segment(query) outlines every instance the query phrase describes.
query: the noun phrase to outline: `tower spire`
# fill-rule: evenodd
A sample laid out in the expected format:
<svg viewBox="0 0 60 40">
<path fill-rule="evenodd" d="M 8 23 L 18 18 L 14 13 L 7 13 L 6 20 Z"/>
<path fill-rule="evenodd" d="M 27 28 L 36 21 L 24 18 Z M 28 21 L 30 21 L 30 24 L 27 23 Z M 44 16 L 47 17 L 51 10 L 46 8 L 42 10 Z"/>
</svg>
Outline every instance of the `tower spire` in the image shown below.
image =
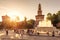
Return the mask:
<svg viewBox="0 0 60 40">
<path fill-rule="evenodd" d="M 38 10 L 41 10 L 41 4 L 39 2 Z"/>
<path fill-rule="evenodd" d="M 38 9 L 38 15 L 42 15 L 41 4 L 39 2 Z"/>
</svg>

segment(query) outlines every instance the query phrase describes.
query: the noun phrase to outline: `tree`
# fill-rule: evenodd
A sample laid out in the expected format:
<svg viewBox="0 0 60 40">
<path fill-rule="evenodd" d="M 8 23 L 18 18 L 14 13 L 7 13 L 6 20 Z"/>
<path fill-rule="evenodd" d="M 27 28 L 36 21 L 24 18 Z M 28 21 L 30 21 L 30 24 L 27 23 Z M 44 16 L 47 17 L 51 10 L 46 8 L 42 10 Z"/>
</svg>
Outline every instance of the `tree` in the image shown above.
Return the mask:
<svg viewBox="0 0 60 40">
<path fill-rule="evenodd" d="M 20 22 L 19 27 L 21 29 L 30 29 L 34 28 L 34 26 L 35 20 L 31 19 L 27 21 L 26 22 L 26 17 L 24 21 Z"/>
<path fill-rule="evenodd" d="M 58 20 L 60 21 L 60 11 L 59 11 L 55 14 L 58 16 Z"/>
<path fill-rule="evenodd" d="M 29 29 L 34 28 L 34 26 L 35 20 L 31 19 L 27 21 L 27 25 L 28 23 L 27 28 Z"/>
<path fill-rule="evenodd" d="M 47 19 L 50 20 L 51 20 L 51 22 L 53 25 L 55 27 L 59 29 L 60 28 L 60 11 L 58 11 L 58 12 L 53 14 L 52 16 L 51 13 L 48 13 L 47 15 Z M 59 27 L 59 28 L 58 28 L 58 27 Z"/>
<path fill-rule="evenodd" d="M 53 14 L 51 22 L 52 22 L 53 26 L 57 27 L 56 26 L 56 24 L 59 22 L 58 17 L 56 14 Z"/>
<path fill-rule="evenodd" d="M 47 19 L 48 20 L 52 20 L 52 15 L 53 14 L 49 13 L 48 12 L 46 20 Z"/>
</svg>

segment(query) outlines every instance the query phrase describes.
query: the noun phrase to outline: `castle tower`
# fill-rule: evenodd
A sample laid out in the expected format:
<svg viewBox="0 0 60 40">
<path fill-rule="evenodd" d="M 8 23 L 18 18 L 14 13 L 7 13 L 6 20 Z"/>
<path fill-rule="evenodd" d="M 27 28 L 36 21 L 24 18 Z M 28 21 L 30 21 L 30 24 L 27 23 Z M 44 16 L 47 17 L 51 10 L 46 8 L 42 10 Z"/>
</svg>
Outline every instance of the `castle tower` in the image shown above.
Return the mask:
<svg viewBox="0 0 60 40">
<path fill-rule="evenodd" d="M 41 4 L 39 4 L 38 7 L 38 11 L 36 17 L 35 15 L 36 21 L 36 22 L 34 26 L 36 27 L 39 23 L 39 21 L 45 20 L 44 19 L 44 15 L 42 15 Z"/>
<path fill-rule="evenodd" d="M 10 21 L 10 17 L 7 15 L 3 16 L 2 17 L 2 24 L 4 27 L 6 23 L 7 25 Z"/>
<path fill-rule="evenodd" d="M 38 15 L 42 15 L 41 4 L 39 4 L 38 9 Z"/>
<path fill-rule="evenodd" d="M 10 20 L 10 17 L 7 15 L 3 16 L 2 17 L 2 22 L 5 22 Z"/>
</svg>

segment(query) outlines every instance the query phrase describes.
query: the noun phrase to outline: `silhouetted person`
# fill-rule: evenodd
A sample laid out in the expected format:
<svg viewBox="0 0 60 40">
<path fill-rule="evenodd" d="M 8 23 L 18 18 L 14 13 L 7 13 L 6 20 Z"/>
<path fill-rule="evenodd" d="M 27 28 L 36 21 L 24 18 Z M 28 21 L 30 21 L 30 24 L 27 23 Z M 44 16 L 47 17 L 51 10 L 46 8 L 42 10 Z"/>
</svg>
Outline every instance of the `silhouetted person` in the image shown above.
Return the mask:
<svg viewBox="0 0 60 40">
<path fill-rule="evenodd" d="M 6 35 L 8 35 L 8 30 L 6 30 Z"/>
<path fill-rule="evenodd" d="M 54 34 L 54 30 L 52 33 L 53 38 L 55 35 Z"/>
<path fill-rule="evenodd" d="M 48 37 L 49 36 L 49 32 L 47 32 Z"/>
<path fill-rule="evenodd" d="M 37 35 L 41 34 L 39 33 L 38 31 Z"/>
<path fill-rule="evenodd" d="M 28 28 L 27 33 L 28 35 L 30 31 L 30 30 Z"/>
</svg>

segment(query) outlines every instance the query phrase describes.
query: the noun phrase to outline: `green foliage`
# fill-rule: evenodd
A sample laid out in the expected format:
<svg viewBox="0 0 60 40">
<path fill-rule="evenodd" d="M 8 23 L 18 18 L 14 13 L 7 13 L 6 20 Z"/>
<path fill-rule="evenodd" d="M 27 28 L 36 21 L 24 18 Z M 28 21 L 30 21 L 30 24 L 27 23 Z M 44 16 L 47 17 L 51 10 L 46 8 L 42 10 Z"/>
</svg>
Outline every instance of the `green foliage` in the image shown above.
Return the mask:
<svg viewBox="0 0 60 40">
<path fill-rule="evenodd" d="M 60 22 L 60 11 L 58 11 L 58 12 L 52 15 L 50 14 L 52 13 L 48 13 L 47 15 L 47 19 L 50 20 L 51 20 L 51 21 L 54 27 L 55 26 L 57 28 L 58 28 L 57 24 Z M 60 25 L 59 27 L 60 28 Z"/>
<path fill-rule="evenodd" d="M 53 14 L 49 13 L 47 15 L 47 20 L 51 20 L 52 19 L 52 15 Z"/>
<path fill-rule="evenodd" d="M 27 21 L 28 26 L 26 27 L 29 29 L 35 28 L 34 27 L 35 20 L 31 19 Z"/>
<path fill-rule="evenodd" d="M 3 29 L 30 29 L 34 28 L 34 26 L 35 20 L 31 19 L 27 21 L 25 17 L 25 20 L 24 21 L 16 22 L 5 22 L 5 24 L 1 24 L 0 27 L 1 29 L 5 28 Z"/>
<path fill-rule="evenodd" d="M 35 20 L 31 19 L 27 21 L 25 20 L 21 22 L 20 21 L 19 28 L 20 29 L 30 29 L 34 28 L 34 26 Z"/>
</svg>

